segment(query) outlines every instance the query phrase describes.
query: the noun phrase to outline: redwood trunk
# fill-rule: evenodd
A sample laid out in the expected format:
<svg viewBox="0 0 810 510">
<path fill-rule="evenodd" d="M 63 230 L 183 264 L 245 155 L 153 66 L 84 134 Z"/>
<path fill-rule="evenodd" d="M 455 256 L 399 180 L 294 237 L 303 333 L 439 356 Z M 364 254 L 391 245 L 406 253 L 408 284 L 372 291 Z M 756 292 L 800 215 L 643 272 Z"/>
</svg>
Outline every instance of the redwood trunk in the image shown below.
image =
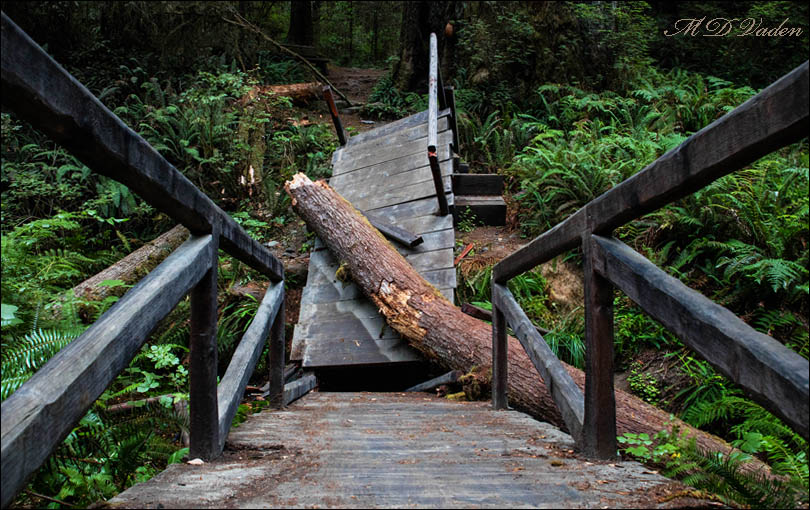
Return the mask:
<svg viewBox="0 0 810 510">
<path fill-rule="evenodd" d="M 409 340 L 410 344 L 424 355 L 451 370 L 470 371 L 473 367 L 490 368 L 492 363 L 492 333 L 490 325 L 463 313 L 420 276 L 411 266 L 366 219 L 357 212 L 351 204 L 330 188 L 324 181 L 313 182 L 300 172 L 284 185 L 291 198 L 293 208 L 317 234 L 339 260 L 349 268 L 353 280 L 378 307 L 389 325 Z M 508 337 L 508 399 L 511 406 L 564 429 L 565 425 L 545 384 L 517 339 Z M 669 414 L 624 391 L 615 391 L 617 434 L 628 432 L 653 434 L 668 427 Z M 710 451 L 731 451 L 731 446 L 720 438 L 694 428 L 675 418 L 681 430 L 695 437 L 699 446 Z M 563 363 L 577 385 L 584 391 L 585 374 L 580 370 Z"/>
</svg>

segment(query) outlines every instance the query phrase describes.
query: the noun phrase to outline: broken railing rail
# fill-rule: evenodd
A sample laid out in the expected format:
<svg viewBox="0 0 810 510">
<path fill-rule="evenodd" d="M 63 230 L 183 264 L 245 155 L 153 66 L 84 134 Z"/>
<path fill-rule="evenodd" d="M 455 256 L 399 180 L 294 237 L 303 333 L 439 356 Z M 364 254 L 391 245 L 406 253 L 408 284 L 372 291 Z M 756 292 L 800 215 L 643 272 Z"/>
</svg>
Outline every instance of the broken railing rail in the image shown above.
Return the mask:
<svg viewBox="0 0 810 510">
<path fill-rule="evenodd" d="M 129 363 L 158 322 L 167 315 L 186 294 L 191 294 L 190 382 L 190 456 L 210 459 L 219 455 L 246 383 L 262 353 L 265 340 L 271 330 L 270 363 L 270 397 L 277 406 L 283 397 L 284 343 L 284 277 L 282 264 L 145 141 L 117 117 L 2 13 L 2 104 L 68 149 L 92 170 L 123 183 L 155 207 L 190 229 L 190 238 L 128 292 L 78 338 L 65 347 L 2 404 L 2 507 L 8 506 L 30 476 L 42 464 L 108 386 Z M 216 304 L 218 247 L 272 279 L 253 321 L 243 337 L 221 382 L 217 385 Z"/>
<path fill-rule="evenodd" d="M 430 33 L 430 56 L 428 90 L 429 101 L 428 116 L 428 158 L 439 206 L 439 214 L 443 216 L 449 214 L 449 208 L 444 189 L 437 153 L 437 130 L 439 105 L 443 110 L 447 106 L 444 89 L 440 82 L 441 79 L 438 68 L 437 39 L 435 33 Z"/>
<path fill-rule="evenodd" d="M 585 205 L 581 210 L 492 267 L 493 321 L 493 407 L 506 408 L 506 325 L 510 325 L 549 387 L 568 428 L 585 454 L 606 459 L 616 455 L 615 403 L 613 385 L 613 285 L 617 287 L 725 375 L 742 387 L 753 399 L 785 421 L 801 435 L 808 439 L 808 361 L 767 335 L 759 333 L 731 313 L 670 276 L 624 244 L 611 237 L 612 230 L 683 197 L 777 149 L 805 138 L 808 132 L 808 62 L 804 63 L 735 109 L 698 132 L 630 178 Z M 506 287 L 508 280 L 576 246 L 583 246 L 586 326 L 586 379 L 584 396 L 530 322 Z"/>
<path fill-rule="evenodd" d="M 323 95 L 329 109 L 330 113 L 338 138 L 341 147 L 346 146 L 347 140 L 346 133 L 343 127 L 335 102 L 331 87 L 327 85 L 323 87 Z"/>
</svg>

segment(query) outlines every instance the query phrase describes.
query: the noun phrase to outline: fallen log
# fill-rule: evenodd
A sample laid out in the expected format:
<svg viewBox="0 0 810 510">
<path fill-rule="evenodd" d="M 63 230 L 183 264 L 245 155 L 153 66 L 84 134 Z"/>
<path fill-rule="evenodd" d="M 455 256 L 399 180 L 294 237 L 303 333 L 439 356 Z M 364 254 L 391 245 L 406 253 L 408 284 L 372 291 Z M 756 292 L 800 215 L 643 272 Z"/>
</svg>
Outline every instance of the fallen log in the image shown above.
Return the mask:
<svg viewBox="0 0 810 510">
<path fill-rule="evenodd" d="M 406 260 L 350 203 L 334 191 L 323 181 L 313 182 L 300 172 L 284 185 L 292 200 L 293 209 L 321 239 L 339 260 L 348 267 L 353 280 L 377 306 L 389 325 L 409 340 L 410 344 L 427 358 L 437 362 L 447 369 L 471 372 L 474 367 L 487 372 L 492 365 L 492 333 L 490 325 L 463 313 L 418 274 Z M 565 430 L 565 424 L 545 384 L 517 339 L 510 336 L 508 340 L 508 398 L 511 406 Z M 671 423 L 669 414 L 628 393 L 615 391 L 617 433 L 647 433 L 651 436 L 676 424 L 706 450 L 727 453 L 734 449 L 721 438 L 695 428 L 676 418 Z M 576 384 L 584 391 L 585 375 L 580 369 L 562 363 Z M 746 470 L 768 469 L 766 465 L 756 459 L 744 466 Z"/>
<path fill-rule="evenodd" d="M 289 97 L 295 105 L 304 105 L 313 100 L 320 100 L 321 85 L 317 82 L 306 82 L 304 83 L 299 83 L 280 85 L 269 85 L 261 86 L 257 85 L 248 90 L 240 99 L 239 102 L 243 107 L 265 94 L 272 93 L 276 95 Z"/>
</svg>

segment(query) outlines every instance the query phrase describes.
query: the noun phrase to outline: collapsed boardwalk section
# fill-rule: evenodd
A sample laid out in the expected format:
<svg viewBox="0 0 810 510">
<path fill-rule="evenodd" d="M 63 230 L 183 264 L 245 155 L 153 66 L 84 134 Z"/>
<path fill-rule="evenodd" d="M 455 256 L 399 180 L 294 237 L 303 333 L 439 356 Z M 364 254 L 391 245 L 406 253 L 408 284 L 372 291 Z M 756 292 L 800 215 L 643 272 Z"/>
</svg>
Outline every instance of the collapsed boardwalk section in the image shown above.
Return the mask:
<svg viewBox="0 0 810 510">
<path fill-rule="evenodd" d="M 410 393 L 311 393 L 282 411 L 258 413 L 230 434 L 224 457 L 200 467 L 177 463 L 150 481 L 132 487 L 109 502 L 115 508 L 196 507 L 324 507 L 339 508 L 404 507 L 567 508 L 688 506 L 696 502 L 672 497 L 684 488 L 634 462 L 586 462 L 572 454 L 573 439 L 552 426 L 515 411 L 493 412 L 485 402 L 456 402 Z"/>
<path fill-rule="evenodd" d="M 434 183 L 426 150 L 428 137 L 428 112 L 425 111 L 348 139 L 347 145 L 336 152 L 333 158 L 333 176 L 328 184 L 367 216 L 422 236 L 424 242 L 414 247 L 393 244 L 412 266 L 452 302 L 456 283 L 453 262 L 454 233 L 452 215 L 440 216 Z M 358 365 L 376 365 L 420 360 L 418 355 L 399 334 L 388 327 L 376 307 L 344 273 L 338 260 L 318 241 L 310 258 L 308 277 L 302 297 L 299 319 L 294 334 L 291 358 L 310 368 Z M 453 200 L 450 177 L 452 166 L 450 147 L 452 136 L 450 109 L 438 114 L 437 154 L 446 197 L 450 204 Z"/>
</svg>

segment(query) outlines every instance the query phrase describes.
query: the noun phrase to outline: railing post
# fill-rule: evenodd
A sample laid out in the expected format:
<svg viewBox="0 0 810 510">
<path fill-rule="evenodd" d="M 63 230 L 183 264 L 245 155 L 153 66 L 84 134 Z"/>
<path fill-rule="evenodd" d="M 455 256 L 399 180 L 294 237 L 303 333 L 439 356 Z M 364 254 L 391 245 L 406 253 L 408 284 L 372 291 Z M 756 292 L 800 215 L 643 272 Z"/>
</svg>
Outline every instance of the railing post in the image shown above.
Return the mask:
<svg viewBox="0 0 810 510">
<path fill-rule="evenodd" d="M 458 173 L 460 162 L 460 156 L 457 116 L 454 94 L 454 86 L 447 86 L 445 88 L 448 105 L 451 111 L 449 120 L 449 124 L 453 135 L 453 140 L 451 146 L 451 155 L 453 159 L 453 173 Z"/>
<path fill-rule="evenodd" d="M 507 392 L 507 369 L 508 371 L 506 323 L 504 315 L 493 302 L 492 311 L 492 403 L 494 409 L 506 409 L 508 405 Z"/>
<path fill-rule="evenodd" d="M 282 408 L 284 404 L 284 380 L 285 358 L 285 319 L 284 304 L 285 296 L 282 288 L 282 295 L 281 304 L 274 320 L 271 331 L 268 366 L 269 366 L 269 399 L 271 407 L 276 408 Z"/>
<path fill-rule="evenodd" d="M 447 99 L 445 93 L 445 88 L 443 82 L 440 68 L 437 62 L 437 85 L 438 101 L 439 109 L 442 110 L 448 108 L 448 104 Z M 438 54 L 437 57 L 438 60 Z"/>
<path fill-rule="evenodd" d="M 331 87 L 327 85 L 323 87 L 323 95 L 329 109 L 335 128 L 341 146 L 345 146 L 347 142 L 345 132 L 336 107 Z"/>
<path fill-rule="evenodd" d="M 190 324 L 191 333 L 190 344 L 189 391 L 190 435 L 190 457 L 208 460 L 219 456 L 219 432 L 217 386 L 217 279 L 218 233 L 214 231 L 209 261 L 209 269 L 196 286 L 190 292 L 191 315 Z"/>
<path fill-rule="evenodd" d="M 438 71 L 437 54 L 437 41 L 435 33 L 430 33 L 430 40 L 429 94 L 428 125 L 428 157 L 439 206 L 439 214 L 443 216 L 449 214 L 449 210 L 442 180 L 441 170 L 436 152 L 437 148 L 437 126 L 438 120 L 437 97 L 437 75 Z"/>
<path fill-rule="evenodd" d="M 595 265 L 600 263 L 596 256 L 591 233 L 587 231 L 582 234 L 584 269 L 585 319 L 585 400 L 583 435 L 583 451 L 586 456 L 602 459 L 615 459 L 617 451 L 616 438 L 616 416 L 613 380 L 613 345 L 614 341 L 613 320 L 613 286 L 609 281 L 596 272 Z"/>
</svg>

